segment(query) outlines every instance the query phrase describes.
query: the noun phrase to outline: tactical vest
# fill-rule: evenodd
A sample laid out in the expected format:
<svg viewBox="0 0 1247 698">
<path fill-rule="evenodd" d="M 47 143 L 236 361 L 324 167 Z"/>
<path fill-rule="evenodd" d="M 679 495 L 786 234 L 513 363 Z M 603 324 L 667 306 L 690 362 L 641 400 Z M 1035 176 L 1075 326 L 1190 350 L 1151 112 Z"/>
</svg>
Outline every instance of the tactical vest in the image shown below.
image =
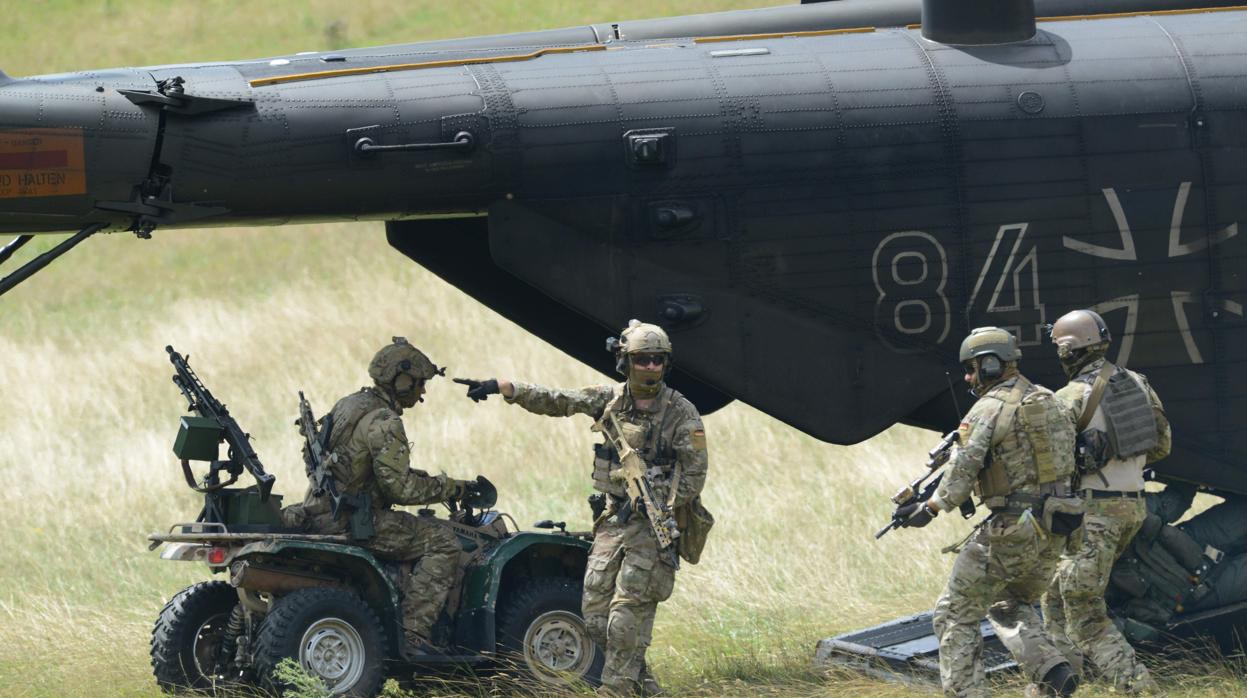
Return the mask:
<svg viewBox="0 0 1247 698">
<path fill-rule="evenodd" d="M 370 390 L 365 389 L 340 400 L 331 411 L 333 418 L 333 430 L 330 436 L 329 446 L 330 468 L 342 492 L 349 494 L 370 490 L 374 479 L 369 466 L 370 453 L 366 447 L 351 451 L 352 437 L 360 421 L 367 415 L 381 408 L 392 408 L 387 402 Z"/>
<path fill-rule="evenodd" d="M 667 386 L 658 396 L 659 410 L 646 425 L 620 420 L 623 439 L 638 453 L 647 466 L 668 470 L 676 460 L 674 450 L 661 437 L 670 408 L 682 395 Z M 594 444 L 594 457 L 592 477 L 594 489 L 619 498 L 627 496 L 625 484 L 610 479 L 610 472 L 620 466 L 618 452 L 608 443 Z M 598 422 L 599 426 L 608 421 L 611 414 L 616 413 L 624 405 L 624 386 L 620 385 L 615 388 L 614 398 L 608 404 Z"/>
<path fill-rule="evenodd" d="M 986 465 L 980 472 L 975 492 L 988 508 L 996 509 L 1006 505 L 1009 496 L 1025 485 L 1042 485 L 1067 482 L 1075 469 L 1072 445 L 1074 440 L 1073 425 L 1053 393 L 1019 375 L 1014 386 L 1002 396 L 998 394 L 991 396 L 1003 402 L 1003 406 L 995 421 Z"/>
<path fill-rule="evenodd" d="M 1124 459 L 1146 453 L 1156 447 L 1159 441 L 1156 419 L 1149 396 L 1138 380 L 1125 369 L 1118 368 L 1109 379 L 1101 403 L 1105 418 L 1110 446 L 1110 458 Z"/>
</svg>

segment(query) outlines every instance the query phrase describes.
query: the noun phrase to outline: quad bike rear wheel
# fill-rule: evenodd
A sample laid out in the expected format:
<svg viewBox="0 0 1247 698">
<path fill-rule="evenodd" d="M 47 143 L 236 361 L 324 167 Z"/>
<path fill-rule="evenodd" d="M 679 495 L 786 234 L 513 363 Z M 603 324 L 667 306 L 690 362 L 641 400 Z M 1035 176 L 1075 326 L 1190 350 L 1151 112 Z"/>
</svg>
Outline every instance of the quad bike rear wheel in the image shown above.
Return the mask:
<svg viewBox="0 0 1247 698">
<path fill-rule="evenodd" d="M 510 594 L 498 614 L 498 634 L 499 648 L 510 669 L 539 684 L 554 687 L 567 687 L 582 681 L 592 686 L 600 685 L 604 656 L 590 638 L 580 611 L 582 594 L 580 584 L 566 579 L 541 578 L 530 581 Z"/>
<path fill-rule="evenodd" d="M 151 638 L 151 656 L 153 671 L 159 685 L 166 690 L 191 689 L 208 689 L 239 680 L 239 674 L 228 669 L 230 658 L 219 656 L 231 613 L 238 602 L 237 590 L 226 582 L 217 580 L 195 584 L 176 594 L 162 610 L 154 626 Z"/>
</svg>

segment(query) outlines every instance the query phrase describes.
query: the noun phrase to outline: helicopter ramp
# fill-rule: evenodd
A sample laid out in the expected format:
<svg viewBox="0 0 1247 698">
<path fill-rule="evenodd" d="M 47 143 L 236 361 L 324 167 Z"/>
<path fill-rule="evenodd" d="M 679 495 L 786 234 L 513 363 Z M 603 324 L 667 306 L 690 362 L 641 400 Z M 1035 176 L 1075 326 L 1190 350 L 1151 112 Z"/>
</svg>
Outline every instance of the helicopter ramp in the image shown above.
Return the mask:
<svg viewBox="0 0 1247 698">
<path fill-rule="evenodd" d="M 932 613 L 925 612 L 819 641 L 814 658 L 815 667 L 826 669 L 844 668 L 863 673 L 879 679 L 910 684 L 939 684 L 938 642 L 932 629 Z M 1016 665 L 988 622 L 984 620 L 979 627 L 984 639 L 983 659 L 987 675 L 1013 669 Z"/>
</svg>

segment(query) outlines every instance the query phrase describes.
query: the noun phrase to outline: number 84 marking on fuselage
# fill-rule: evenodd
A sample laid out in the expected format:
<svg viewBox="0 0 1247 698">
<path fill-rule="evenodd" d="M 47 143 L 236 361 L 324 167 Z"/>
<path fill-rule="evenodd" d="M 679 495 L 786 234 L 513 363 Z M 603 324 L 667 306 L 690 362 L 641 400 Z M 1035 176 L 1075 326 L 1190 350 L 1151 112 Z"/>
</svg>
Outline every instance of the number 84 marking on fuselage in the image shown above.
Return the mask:
<svg viewBox="0 0 1247 698">
<path fill-rule="evenodd" d="M 930 234 L 919 231 L 905 231 L 887 235 L 874 249 L 872 272 L 877 294 L 875 320 L 877 328 L 889 327 L 898 334 L 941 344 L 947 338 L 951 327 L 950 305 L 945 293 L 948 269 L 947 256 L 943 246 Z M 1035 345 L 1044 341 L 1042 328 L 1048 315 L 1041 299 L 1038 244 L 1023 247 L 1029 223 L 1001 224 L 964 309 L 967 318 L 985 316 L 1015 332 L 1022 345 Z M 1101 190 L 1116 223 L 1121 242 L 1120 248 L 1102 246 L 1063 235 L 1062 247 L 1077 253 L 1126 263 L 1138 261 L 1138 249 L 1128 220 L 1114 187 Z M 1194 254 L 1235 237 L 1239 231 L 1235 222 L 1210 235 L 1182 241 L 1181 228 L 1192 183 L 1183 181 L 1178 187 L 1171 215 L 1167 254 L 1170 259 Z M 1087 304 L 1103 314 L 1124 308 L 1126 320 L 1117 360 L 1124 365 L 1129 359 L 1140 310 L 1139 292 Z M 1174 322 L 1192 364 L 1205 362 L 1193 337 L 1184 306 L 1201 299 L 1193 290 L 1170 290 L 1169 297 Z M 1227 299 L 1216 299 L 1215 307 L 1243 318 L 1243 304 Z M 991 291 L 981 312 L 975 312 L 988 287 Z M 905 269 L 917 268 L 917 273 L 905 274 Z M 1010 250 L 1002 259 L 1001 249 Z"/>
</svg>

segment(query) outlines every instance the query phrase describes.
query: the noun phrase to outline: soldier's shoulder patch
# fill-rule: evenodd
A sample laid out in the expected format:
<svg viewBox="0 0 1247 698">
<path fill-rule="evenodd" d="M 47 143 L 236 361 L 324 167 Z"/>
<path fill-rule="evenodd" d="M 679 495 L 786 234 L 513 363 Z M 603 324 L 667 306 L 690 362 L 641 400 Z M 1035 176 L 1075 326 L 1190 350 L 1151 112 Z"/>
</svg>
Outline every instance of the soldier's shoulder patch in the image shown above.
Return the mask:
<svg viewBox="0 0 1247 698">
<path fill-rule="evenodd" d="M 963 444 L 967 441 L 971 431 L 973 423 L 968 420 L 961 422 L 958 428 L 959 439 Z"/>
<path fill-rule="evenodd" d="M 704 429 L 699 428 L 693 431 L 691 435 L 691 442 L 694 449 L 699 450 L 706 450 L 707 446 L 705 433 Z"/>
</svg>

